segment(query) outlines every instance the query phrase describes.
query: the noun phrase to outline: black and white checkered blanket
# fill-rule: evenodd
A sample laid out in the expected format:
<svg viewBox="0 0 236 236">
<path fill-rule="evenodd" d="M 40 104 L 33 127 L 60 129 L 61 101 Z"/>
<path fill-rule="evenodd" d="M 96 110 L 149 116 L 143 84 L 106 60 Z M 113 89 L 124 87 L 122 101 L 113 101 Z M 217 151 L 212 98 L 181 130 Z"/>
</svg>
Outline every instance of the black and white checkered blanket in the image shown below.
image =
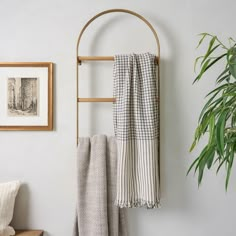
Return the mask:
<svg viewBox="0 0 236 236">
<path fill-rule="evenodd" d="M 157 88 L 155 55 L 148 53 L 142 54 L 116 55 L 114 67 L 114 96 L 116 100 L 113 107 L 113 114 L 115 134 L 117 139 L 118 163 L 117 195 L 116 204 L 121 207 L 134 207 L 147 206 L 148 208 L 159 207 L 159 184 L 158 161 L 158 117 Z"/>
</svg>

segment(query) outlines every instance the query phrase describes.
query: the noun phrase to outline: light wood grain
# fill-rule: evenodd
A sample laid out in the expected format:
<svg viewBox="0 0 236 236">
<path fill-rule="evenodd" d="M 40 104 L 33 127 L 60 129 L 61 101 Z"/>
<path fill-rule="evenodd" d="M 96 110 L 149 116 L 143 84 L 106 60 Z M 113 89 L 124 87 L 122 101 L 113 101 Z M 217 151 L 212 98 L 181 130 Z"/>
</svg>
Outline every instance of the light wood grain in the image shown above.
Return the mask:
<svg viewBox="0 0 236 236">
<path fill-rule="evenodd" d="M 81 64 L 83 60 L 84 61 L 114 61 L 114 56 L 78 56 L 78 63 Z M 158 58 L 156 55 L 155 60 L 156 65 L 158 62 Z"/>
<path fill-rule="evenodd" d="M 16 230 L 16 236 L 43 236 L 43 231 L 41 230 Z"/>
<path fill-rule="evenodd" d="M 114 102 L 117 100 L 114 98 L 78 98 L 77 101 L 80 102 Z"/>
</svg>

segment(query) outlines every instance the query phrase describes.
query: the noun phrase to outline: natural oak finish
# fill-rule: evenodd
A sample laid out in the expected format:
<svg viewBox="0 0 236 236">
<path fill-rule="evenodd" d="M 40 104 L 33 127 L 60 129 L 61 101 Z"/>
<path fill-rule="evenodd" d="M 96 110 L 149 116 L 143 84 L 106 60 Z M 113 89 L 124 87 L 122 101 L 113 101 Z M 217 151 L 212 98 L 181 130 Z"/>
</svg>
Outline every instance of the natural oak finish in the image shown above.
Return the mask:
<svg viewBox="0 0 236 236">
<path fill-rule="evenodd" d="M 81 66 L 82 61 L 114 61 L 114 56 L 78 56 L 78 62 Z M 158 63 L 158 57 L 156 57 L 155 60 L 156 63 Z"/>
<path fill-rule="evenodd" d="M 116 98 L 79 98 L 78 97 L 77 102 L 116 102 Z M 157 100 L 158 102 L 158 97 Z"/>
<path fill-rule="evenodd" d="M 43 236 L 43 231 L 41 230 L 16 230 L 16 236 Z"/>
<path fill-rule="evenodd" d="M 0 62 L 0 67 L 44 67 L 48 68 L 48 125 L 44 126 L 1 126 L 1 123 L 0 126 L 0 132 L 1 130 L 5 131 L 7 130 L 24 131 L 31 131 L 33 130 L 38 131 L 42 131 L 53 130 L 53 63 L 51 62 Z"/>
<path fill-rule="evenodd" d="M 81 61 L 113 61 L 114 59 L 114 57 L 112 56 L 78 56 L 78 63 L 81 63 Z"/>
<path fill-rule="evenodd" d="M 117 100 L 114 98 L 78 98 L 77 101 L 80 102 L 114 102 Z"/>
</svg>

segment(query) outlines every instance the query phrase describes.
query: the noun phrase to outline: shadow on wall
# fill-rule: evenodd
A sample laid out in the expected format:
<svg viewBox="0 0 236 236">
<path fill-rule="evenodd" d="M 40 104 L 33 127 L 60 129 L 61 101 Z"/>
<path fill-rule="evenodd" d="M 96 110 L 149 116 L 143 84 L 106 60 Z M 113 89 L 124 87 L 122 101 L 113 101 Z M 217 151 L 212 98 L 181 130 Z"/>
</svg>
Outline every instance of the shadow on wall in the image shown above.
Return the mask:
<svg viewBox="0 0 236 236">
<path fill-rule="evenodd" d="M 96 55 L 99 48 L 99 43 L 103 42 L 101 41 L 103 35 L 109 34 L 109 29 L 113 27 L 117 24 L 119 25 L 121 21 L 125 21 L 129 15 L 124 14 L 121 18 L 119 15 L 113 16 L 111 16 L 108 21 L 101 23 L 103 24 L 99 26 L 99 28 L 95 33 L 89 47 L 89 55 Z M 93 134 L 96 129 L 96 125 L 98 125 L 97 119 L 96 118 L 97 112 L 98 110 L 102 110 L 105 114 L 107 113 L 111 113 L 112 111 L 110 104 L 104 103 L 91 103 L 89 107 L 90 109 L 89 114 L 90 112 L 90 120 L 88 120 L 89 125 L 88 130 L 89 128 L 89 133 Z M 100 68 L 101 70 L 101 62 L 93 62 L 93 67 L 92 65 L 89 69 L 89 73 L 88 77 L 93 79 L 92 80 L 88 89 L 90 90 L 89 93 L 93 95 L 97 90 L 97 89 L 101 87 L 100 81 L 96 79 L 97 73 Z M 102 64 L 102 68 L 112 68 L 113 66 L 113 62 L 109 62 L 103 63 Z M 111 73 L 111 78 L 107 78 L 112 80 L 112 75 Z M 106 55 L 110 53 L 108 52 L 107 51 Z"/>
<path fill-rule="evenodd" d="M 14 228 L 15 229 L 21 229 L 25 230 L 29 229 L 30 231 L 29 225 L 31 225 L 30 220 L 31 219 L 30 212 L 31 205 L 30 192 L 29 186 L 26 184 L 22 184 L 20 188 L 17 196 L 16 199 L 14 211 L 14 216 L 12 221 L 11 224 Z M 44 236 L 53 236 L 47 232 L 44 231 Z M 39 230 L 43 229 L 43 225 L 36 229 Z"/>
<path fill-rule="evenodd" d="M 28 228 L 30 216 L 29 217 L 30 209 L 30 193 L 28 185 L 24 184 L 22 184 L 20 188 L 17 196 L 16 199 L 14 211 L 14 215 L 13 219 L 12 224 L 15 229 L 24 229 Z"/>
<path fill-rule="evenodd" d="M 117 15 L 118 16 L 113 16 L 109 18 L 109 19 L 100 26 L 99 30 L 96 31 L 96 33 L 93 38 L 92 42 L 90 46 L 90 52 L 88 52 L 92 55 L 95 55 L 99 47 L 99 43 L 97 42 L 101 42 L 101 36 L 108 34 L 109 34 L 109 29 L 113 26 L 118 22 L 120 22 L 121 18 Z M 112 112 L 112 111 L 109 106 L 105 106 L 108 104 L 99 104 L 100 106 L 98 107 L 97 105 L 97 107 L 105 111 L 103 112 Z M 100 81 L 96 80 L 95 84 L 91 86 L 90 85 L 91 90 L 91 94 L 94 94 L 99 86 L 99 82 Z M 91 77 L 89 78 L 94 78 L 96 75 L 99 68 L 95 66 L 96 67 L 91 67 L 90 74 Z M 92 103 L 94 104 L 91 104 L 91 116 L 92 118 L 95 117 L 96 114 L 94 114 L 96 111 L 96 104 Z M 92 119 L 91 122 L 91 131 L 95 130 L 96 128 L 96 123 L 97 125 L 96 119 Z M 108 63 L 107 63 L 102 66 L 106 66 L 113 67 L 113 64 L 111 61 L 112 64 Z"/>
<path fill-rule="evenodd" d="M 184 160 L 181 156 L 183 152 L 180 147 L 183 147 L 183 140 L 180 136 L 181 133 L 184 137 L 184 131 L 179 124 L 182 118 L 179 109 L 181 105 L 178 99 L 177 83 L 179 82 L 176 76 L 177 73 L 176 60 L 181 53 L 178 48 L 180 43 L 168 29 L 168 25 L 157 19 L 156 15 L 152 16 L 149 15 L 148 19 L 152 23 L 158 34 L 161 47 L 161 63 L 160 67 L 161 99 L 161 113 L 160 111 L 161 119 L 161 167 L 161 202 L 162 208 L 156 210 L 136 209 L 129 211 L 129 224 L 132 225 L 132 235 L 143 235 L 143 231 L 146 227 L 141 224 L 144 222 L 150 222 L 150 225 L 157 224 L 157 220 L 159 217 L 160 213 L 168 212 L 172 211 L 173 212 L 186 206 L 188 198 L 185 184 L 186 172 Z M 163 50 L 162 43 L 164 40 L 170 52 L 168 58 L 163 58 L 162 55 Z M 140 212 L 143 214 L 136 214 Z"/>
</svg>

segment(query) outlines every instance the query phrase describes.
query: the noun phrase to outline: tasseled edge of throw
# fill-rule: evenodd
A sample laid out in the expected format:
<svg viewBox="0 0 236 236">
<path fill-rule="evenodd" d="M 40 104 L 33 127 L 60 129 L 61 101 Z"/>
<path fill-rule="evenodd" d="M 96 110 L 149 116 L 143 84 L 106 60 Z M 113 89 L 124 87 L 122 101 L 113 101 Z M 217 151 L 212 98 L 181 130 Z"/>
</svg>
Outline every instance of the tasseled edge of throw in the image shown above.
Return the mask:
<svg viewBox="0 0 236 236">
<path fill-rule="evenodd" d="M 115 201 L 115 205 L 120 208 L 133 208 L 146 207 L 148 209 L 159 208 L 161 207 L 160 202 L 161 201 L 152 202 L 140 199 L 141 200 L 138 200 L 130 202 L 125 202 L 118 200 Z"/>
</svg>

